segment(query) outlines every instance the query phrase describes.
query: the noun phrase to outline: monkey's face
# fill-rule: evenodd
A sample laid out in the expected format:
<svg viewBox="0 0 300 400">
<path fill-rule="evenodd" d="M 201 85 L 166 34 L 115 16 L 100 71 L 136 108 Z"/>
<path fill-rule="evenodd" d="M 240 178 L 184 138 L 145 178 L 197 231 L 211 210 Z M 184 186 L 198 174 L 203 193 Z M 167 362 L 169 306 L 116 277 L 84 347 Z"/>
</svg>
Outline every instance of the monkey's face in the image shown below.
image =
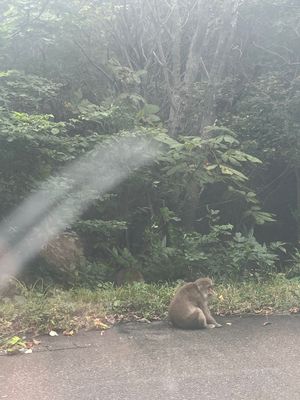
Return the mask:
<svg viewBox="0 0 300 400">
<path fill-rule="evenodd" d="M 214 290 L 213 285 L 209 285 L 207 288 L 208 297 L 209 296 L 215 295 L 215 294 Z"/>
<path fill-rule="evenodd" d="M 213 287 L 213 282 L 208 278 L 201 278 L 196 281 L 199 290 L 205 299 L 215 294 Z"/>
</svg>

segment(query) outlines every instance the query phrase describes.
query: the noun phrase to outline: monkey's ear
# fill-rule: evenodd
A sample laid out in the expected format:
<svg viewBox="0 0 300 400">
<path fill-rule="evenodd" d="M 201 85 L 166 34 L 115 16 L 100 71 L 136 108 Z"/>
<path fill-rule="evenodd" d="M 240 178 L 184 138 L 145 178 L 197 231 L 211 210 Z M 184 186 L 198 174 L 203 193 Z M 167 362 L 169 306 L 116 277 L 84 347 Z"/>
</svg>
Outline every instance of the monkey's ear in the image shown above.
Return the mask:
<svg viewBox="0 0 300 400">
<path fill-rule="evenodd" d="M 199 279 L 195 281 L 196 286 L 199 291 L 202 292 L 203 288 L 202 282 L 201 279 Z"/>
</svg>

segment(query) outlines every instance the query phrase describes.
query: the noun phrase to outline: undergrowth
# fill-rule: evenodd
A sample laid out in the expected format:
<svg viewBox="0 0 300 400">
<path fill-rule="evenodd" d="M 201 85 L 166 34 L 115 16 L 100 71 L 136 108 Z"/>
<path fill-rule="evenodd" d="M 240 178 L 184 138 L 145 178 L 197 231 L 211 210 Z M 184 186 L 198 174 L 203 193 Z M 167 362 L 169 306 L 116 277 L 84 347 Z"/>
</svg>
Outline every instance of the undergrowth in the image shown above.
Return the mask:
<svg viewBox="0 0 300 400">
<path fill-rule="evenodd" d="M 151 284 L 137 283 L 117 288 L 110 284 L 106 283 L 93 290 L 82 288 L 74 288 L 70 290 L 64 290 L 56 288 L 43 289 L 35 287 L 27 287 L 19 283 L 17 288 L 19 293 L 11 297 L 1 297 L 0 302 L 0 337 L 12 335 L 29 333 L 33 335 L 47 333 L 52 330 L 61 331 L 76 331 L 82 328 L 94 328 L 103 329 L 120 320 L 137 320 L 142 319 L 152 321 L 166 318 L 168 305 L 177 285 L 173 284 Z M 300 279 L 289 280 L 280 274 L 267 281 L 263 282 L 225 283 L 216 285 L 216 295 L 212 301 L 211 308 L 216 315 L 224 315 L 250 313 L 267 313 L 299 310 L 300 300 Z"/>
</svg>

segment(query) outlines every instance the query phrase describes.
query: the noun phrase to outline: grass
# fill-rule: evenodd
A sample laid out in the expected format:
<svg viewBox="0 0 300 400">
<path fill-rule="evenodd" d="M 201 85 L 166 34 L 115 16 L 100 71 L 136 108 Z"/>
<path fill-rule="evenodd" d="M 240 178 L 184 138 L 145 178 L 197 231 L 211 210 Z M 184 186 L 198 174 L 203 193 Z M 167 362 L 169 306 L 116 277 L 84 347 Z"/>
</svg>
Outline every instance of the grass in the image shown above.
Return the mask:
<svg viewBox="0 0 300 400">
<path fill-rule="evenodd" d="M 253 313 L 264 313 L 287 312 L 285 311 L 295 312 L 299 311 L 300 303 L 300 279 L 295 279 L 289 280 L 280 274 L 267 281 L 258 283 L 253 281 L 236 284 L 224 284 L 218 286 L 218 297 L 213 300 L 212 308 L 216 314 L 223 315 Z"/>
<path fill-rule="evenodd" d="M 47 333 L 52 330 L 63 331 L 67 334 L 83 328 L 90 329 L 94 328 L 103 329 L 119 320 L 125 319 L 130 320 L 141 319 L 154 320 L 166 318 L 168 305 L 177 285 L 163 284 L 149 284 L 138 283 L 117 288 L 110 284 L 105 284 L 96 290 L 81 288 L 74 288 L 70 290 L 63 290 L 54 288 L 46 290 L 37 289 L 36 287 L 28 288 L 18 283 L 18 294 L 11 299 L 7 298 L 0 299 L 0 337 L 7 337 L 28 333 L 32 335 Z M 287 311 L 291 310 L 295 311 L 299 310 L 300 302 L 300 280 L 289 280 L 280 274 L 272 279 L 265 282 L 225 283 L 216 286 L 217 296 L 213 299 L 211 308 L 214 313 L 220 315 L 251 313 L 267 313 Z"/>
</svg>

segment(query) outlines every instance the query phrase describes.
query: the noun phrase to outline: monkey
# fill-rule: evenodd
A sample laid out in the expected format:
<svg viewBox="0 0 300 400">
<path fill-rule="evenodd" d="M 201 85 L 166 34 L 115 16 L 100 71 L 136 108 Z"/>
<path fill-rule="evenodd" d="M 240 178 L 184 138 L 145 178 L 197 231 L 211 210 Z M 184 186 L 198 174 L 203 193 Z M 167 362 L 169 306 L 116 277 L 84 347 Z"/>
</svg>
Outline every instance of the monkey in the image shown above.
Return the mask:
<svg viewBox="0 0 300 400">
<path fill-rule="evenodd" d="M 184 329 L 193 329 L 210 328 L 221 327 L 222 325 L 218 324 L 212 316 L 208 307 L 208 298 L 214 294 L 212 280 L 209 278 L 201 278 L 193 282 L 187 283 L 178 289 L 169 306 L 168 313 L 169 321 L 176 327 Z"/>
</svg>

